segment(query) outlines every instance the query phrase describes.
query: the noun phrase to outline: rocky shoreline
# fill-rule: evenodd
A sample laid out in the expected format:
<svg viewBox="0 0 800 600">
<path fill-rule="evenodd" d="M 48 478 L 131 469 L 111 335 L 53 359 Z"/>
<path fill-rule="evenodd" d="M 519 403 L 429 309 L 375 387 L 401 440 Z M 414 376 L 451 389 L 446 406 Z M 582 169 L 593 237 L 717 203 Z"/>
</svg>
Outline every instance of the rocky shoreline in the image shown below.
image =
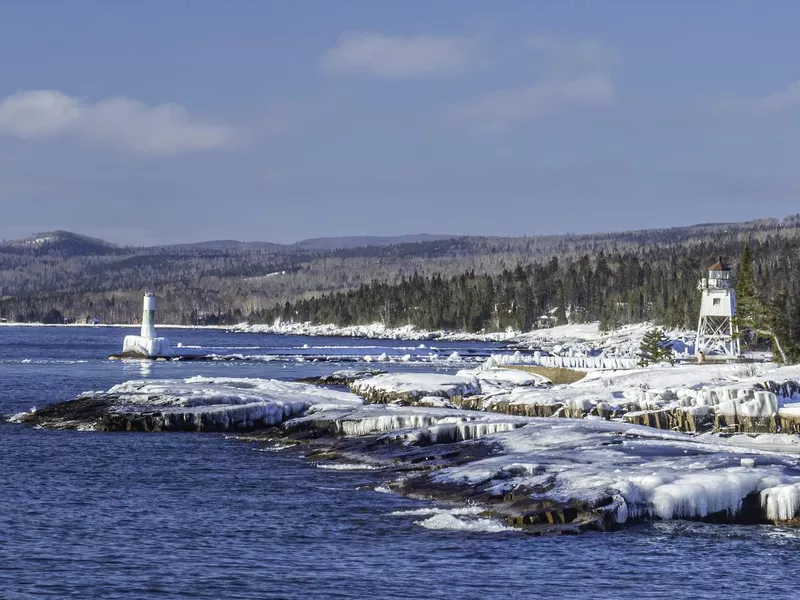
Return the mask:
<svg viewBox="0 0 800 600">
<path fill-rule="evenodd" d="M 694 435 L 651 428 L 598 414 L 597 404 L 587 411 L 532 416 L 463 408 L 471 392 L 483 385 L 514 391 L 503 376 L 492 374 L 462 387 L 460 376 L 425 377 L 425 386 L 406 397 L 369 397 L 376 404 L 365 404 L 359 395 L 309 384 L 257 379 L 195 377 L 182 380 L 147 380 L 126 382 L 103 392 L 87 392 L 76 399 L 14 416 L 10 420 L 39 427 L 82 429 L 100 431 L 194 431 L 231 433 L 247 441 L 294 443 L 313 461 L 354 462 L 380 467 L 387 476 L 388 489 L 411 497 L 478 505 L 481 513 L 522 531 L 539 535 L 615 530 L 639 521 L 676 518 L 724 523 L 800 525 L 800 449 L 793 453 L 765 444 L 755 445 L 743 435 L 728 439 L 712 434 Z M 356 390 L 385 389 L 370 380 L 390 381 L 400 390 L 398 378 L 362 372 L 331 380 Z M 537 378 L 515 378 L 526 389 L 552 392 L 553 388 Z"/>
</svg>

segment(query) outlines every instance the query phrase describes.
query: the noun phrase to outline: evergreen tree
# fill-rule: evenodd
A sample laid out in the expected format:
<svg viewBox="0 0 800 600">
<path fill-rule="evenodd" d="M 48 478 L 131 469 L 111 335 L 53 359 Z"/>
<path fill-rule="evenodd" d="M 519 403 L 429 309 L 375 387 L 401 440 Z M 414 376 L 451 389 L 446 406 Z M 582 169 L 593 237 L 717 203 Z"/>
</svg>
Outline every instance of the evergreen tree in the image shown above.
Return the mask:
<svg viewBox="0 0 800 600">
<path fill-rule="evenodd" d="M 674 365 L 674 360 L 672 352 L 672 344 L 661 329 L 655 328 L 646 332 L 640 346 L 640 351 L 638 355 L 638 365 L 643 366 L 666 361 Z"/>
<path fill-rule="evenodd" d="M 561 281 L 557 282 L 556 295 L 556 308 L 555 315 L 557 325 L 564 325 L 568 323 L 566 311 L 566 300 L 564 292 L 564 287 Z"/>
<path fill-rule="evenodd" d="M 793 290 L 794 294 L 785 288 L 775 296 L 769 310 L 769 318 L 772 331 L 779 342 L 786 356 L 786 360 L 791 363 L 800 362 L 800 295 L 799 290 Z M 773 354 L 776 361 L 781 362 L 783 358 L 774 346 Z"/>
<path fill-rule="evenodd" d="M 764 310 L 757 293 L 754 277 L 752 260 L 749 240 L 746 240 L 743 248 L 737 283 L 735 288 L 736 298 L 736 319 L 742 342 L 745 346 L 749 345 L 754 341 L 757 331 L 764 328 L 766 324 Z"/>
</svg>

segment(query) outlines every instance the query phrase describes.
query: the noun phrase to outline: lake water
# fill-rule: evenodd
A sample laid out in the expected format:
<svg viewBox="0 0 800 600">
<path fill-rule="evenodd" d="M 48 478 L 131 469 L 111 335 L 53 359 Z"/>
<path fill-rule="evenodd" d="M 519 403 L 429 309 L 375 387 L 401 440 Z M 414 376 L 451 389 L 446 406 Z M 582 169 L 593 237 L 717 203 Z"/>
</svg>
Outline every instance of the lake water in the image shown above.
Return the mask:
<svg viewBox="0 0 800 600">
<path fill-rule="evenodd" d="M 430 529 L 416 524 L 426 517 L 407 513 L 434 505 L 374 491 L 384 481 L 380 472 L 322 470 L 290 450 L 279 451 L 213 434 L 156 434 L 47 431 L 0 422 L 0 598 L 624 598 L 800 598 L 795 576 L 800 569 L 800 535 L 791 529 L 664 522 L 614 533 L 537 539 L 520 533 Z M 462 357 L 486 355 L 491 344 L 398 342 L 267 336 L 207 330 L 164 330 L 174 343 L 201 346 L 221 354 L 239 353 L 263 357 L 254 361 L 145 363 L 108 361 L 105 357 L 120 349 L 124 328 L 0 327 L 0 414 L 10 414 L 140 377 L 232 376 L 294 378 L 328 373 L 353 362 L 311 362 L 315 356 L 334 355 L 341 361 L 367 354 L 408 355 L 427 361 L 432 350 L 444 359 L 456 350 Z M 453 370 L 454 364 L 380 363 L 384 369 Z"/>
</svg>

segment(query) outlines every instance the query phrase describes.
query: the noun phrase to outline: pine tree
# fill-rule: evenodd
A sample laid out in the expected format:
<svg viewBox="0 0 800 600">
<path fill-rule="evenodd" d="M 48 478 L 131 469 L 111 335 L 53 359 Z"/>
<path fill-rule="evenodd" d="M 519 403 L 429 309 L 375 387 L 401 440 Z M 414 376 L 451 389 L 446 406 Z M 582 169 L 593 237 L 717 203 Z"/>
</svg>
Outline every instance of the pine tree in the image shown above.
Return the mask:
<svg viewBox="0 0 800 600">
<path fill-rule="evenodd" d="M 765 312 L 759 298 L 755 284 L 749 240 L 746 240 L 743 248 L 737 283 L 735 288 L 736 298 L 736 318 L 742 341 L 746 344 L 753 339 L 757 330 L 765 328 Z"/>
<path fill-rule="evenodd" d="M 646 332 L 641 343 L 640 348 L 638 364 L 644 366 L 665 361 L 674 364 L 674 360 L 672 352 L 672 344 L 661 329 L 655 328 Z"/>
<path fill-rule="evenodd" d="M 563 283 L 560 280 L 557 284 L 556 295 L 556 306 L 555 317 L 558 325 L 565 325 L 568 321 L 566 311 L 566 302 Z"/>
<path fill-rule="evenodd" d="M 788 362 L 793 363 L 800 362 L 800 294 L 785 289 L 777 293 L 771 304 L 769 313 L 771 329 L 781 346 Z M 783 357 L 777 352 L 777 348 L 773 346 L 773 354 L 776 361 L 782 361 Z"/>
</svg>

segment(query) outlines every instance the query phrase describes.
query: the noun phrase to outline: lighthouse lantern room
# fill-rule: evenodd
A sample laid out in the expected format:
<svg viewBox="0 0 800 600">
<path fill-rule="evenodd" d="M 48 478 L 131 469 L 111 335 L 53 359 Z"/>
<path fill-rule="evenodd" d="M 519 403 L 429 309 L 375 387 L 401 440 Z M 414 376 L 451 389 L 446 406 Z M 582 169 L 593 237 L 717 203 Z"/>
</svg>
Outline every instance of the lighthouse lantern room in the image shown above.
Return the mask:
<svg viewBox="0 0 800 600">
<path fill-rule="evenodd" d="M 736 309 L 735 292 L 731 287 L 730 275 L 731 271 L 730 267 L 723 263 L 721 256 L 718 262 L 708 267 L 708 277 L 700 280 L 698 288 L 701 293 L 701 302 L 695 350 L 696 356 L 714 354 L 730 357 L 737 357 L 740 353 L 740 347 L 735 320 Z"/>
</svg>

